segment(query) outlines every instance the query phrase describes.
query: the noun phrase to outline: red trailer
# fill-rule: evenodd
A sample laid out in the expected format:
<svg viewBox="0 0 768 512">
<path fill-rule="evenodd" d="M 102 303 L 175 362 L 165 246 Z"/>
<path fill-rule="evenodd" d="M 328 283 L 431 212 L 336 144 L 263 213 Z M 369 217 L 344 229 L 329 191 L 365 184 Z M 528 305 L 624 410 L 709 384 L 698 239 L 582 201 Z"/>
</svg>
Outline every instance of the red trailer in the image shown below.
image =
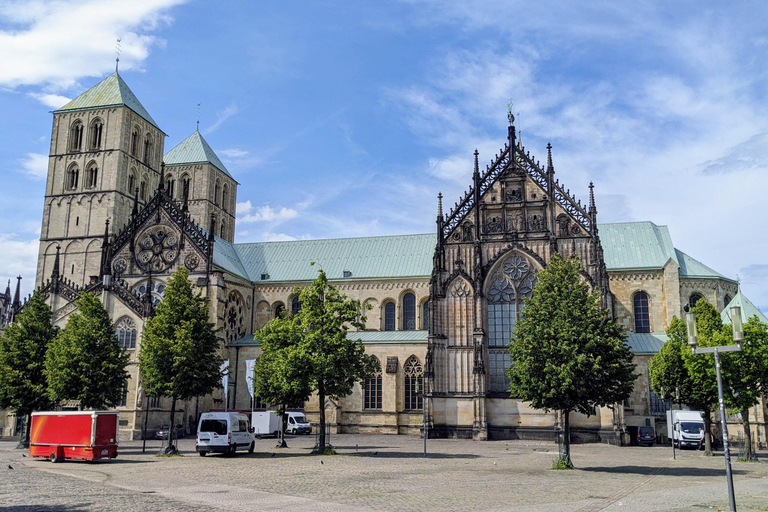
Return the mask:
<svg viewBox="0 0 768 512">
<path fill-rule="evenodd" d="M 72 459 L 92 460 L 117 457 L 119 412 L 115 411 L 50 411 L 33 413 L 31 421 L 29 455 L 33 457 L 43 457 L 55 462 Z"/>
</svg>

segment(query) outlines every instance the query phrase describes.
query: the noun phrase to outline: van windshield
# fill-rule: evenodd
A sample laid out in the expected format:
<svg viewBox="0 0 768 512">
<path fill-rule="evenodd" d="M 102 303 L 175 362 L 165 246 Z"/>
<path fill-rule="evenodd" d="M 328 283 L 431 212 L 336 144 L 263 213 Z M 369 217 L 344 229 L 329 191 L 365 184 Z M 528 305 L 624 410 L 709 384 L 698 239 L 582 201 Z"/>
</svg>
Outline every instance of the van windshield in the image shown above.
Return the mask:
<svg viewBox="0 0 768 512">
<path fill-rule="evenodd" d="M 200 428 L 200 432 L 212 432 L 218 435 L 227 435 L 227 424 L 225 420 L 215 419 L 210 419 L 208 420 L 202 420 Z"/>
<path fill-rule="evenodd" d="M 682 432 L 690 434 L 697 434 L 704 431 L 704 424 L 697 422 L 681 422 L 681 427 Z"/>
<path fill-rule="evenodd" d="M 308 421 L 305 416 L 301 415 L 294 416 L 297 423 L 308 423 Z"/>
</svg>

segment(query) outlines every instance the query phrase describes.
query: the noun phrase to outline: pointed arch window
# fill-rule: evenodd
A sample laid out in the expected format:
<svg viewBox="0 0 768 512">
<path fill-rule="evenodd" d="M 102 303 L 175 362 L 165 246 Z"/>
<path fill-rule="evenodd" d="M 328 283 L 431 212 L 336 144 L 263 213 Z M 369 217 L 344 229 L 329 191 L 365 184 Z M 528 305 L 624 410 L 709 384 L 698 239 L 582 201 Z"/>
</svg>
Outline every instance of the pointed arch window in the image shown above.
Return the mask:
<svg viewBox="0 0 768 512">
<path fill-rule="evenodd" d="M 403 317 L 403 323 L 402 330 L 416 330 L 416 301 L 414 293 L 406 293 L 403 298 L 403 309 L 402 313 Z"/>
<path fill-rule="evenodd" d="M 98 118 L 91 123 L 90 130 L 90 148 L 94 150 L 101 148 L 102 142 L 103 123 Z"/>
<path fill-rule="evenodd" d="M 698 294 L 699 293 L 695 293 L 690 295 L 689 300 L 689 307 L 694 307 L 698 301 L 703 299 L 702 295 Z"/>
<path fill-rule="evenodd" d="M 143 179 L 140 185 L 140 198 L 142 201 L 146 201 L 146 181 L 144 180 Z"/>
<path fill-rule="evenodd" d="M 385 304 L 384 309 L 384 331 L 394 331 L 396 326 L 395 319 L 396 308 L 395 303 L 390 301 Z"/>
<path fill-rule="evenodd" d="M 282 303 L 279 303 L 275 306 L 274 311 L 274 317 L 278 319 L 281 315 L 284 310 L 285 312 L 285 308 Z"/>
<path fill-rule="evenodd" d="M 423 303 L 422 308 L 422 329 L 424 330 L 428 330 L 429 328 L 429 302 L 428 300 Z"/>
<path fill-rule="evenodd" d="M 137 331 L 135 322 L 130 317 L 122 317 L 115 325 L 115 330 L 120 348 L 131 350 L 136 348 Z"/>
<path fill-rule="evenodd" d="M 226 184 L 223 185 L 222 194 L 222 208 L 225 212 L 227 211 L 228 197 L 228 188 Z"/>
<path fill-rule="evenodd" d="M 138 150 L 138 141 L 139 137 L 138 132 L 138 128 L 134 128 L 131 135 L 131 146 L 130 151 L 132 156 L 136 157 Z"/>
<path fill-rule="evenodd" d="M 190 187 L 190 178 L 188 174 L 184 174 L 181 178 L 181 182 L 180 199 L 184 199 L 185 193 L 188 200 L 189 199 Z"/>
<path fill-rule="evenodd" d="M 366 381 L 363 392 L 364 398 L 363 408 L 366 410 L 382 410 L 382 374 L 380 369 L 376 374 Z M 378 359 L 374 355 L 374 358 L 378 363 Z"/>
<path fill-rule="evenodd" d="M 79 170 L 77 166 L 73 165 L 67 172 L 66 177 L 66 181 L 65 185 L 68 190 L 76 190 L 78 186 L 79 174 Z"/>
<path fill-rule="evenodd" d="M 424 390 L 423 373 L 423 369 L 422 365 L 416 356 L 412 355 L 406 362 L 404 366 L 405 386 L 405 410 L 421 410 L 423 407 L 423 394 Z"/>
<path fill-rule="evenodd" d="M 635 294 L 633 298 L 633 311 L 635 326 L 635 333 L 650 333 L 649 304 L 648 295 L 642 291 Z"/>
<path fill-rule="evenodd" d="M 294 296 L 292 299 L 291 306 L 291 313 L 294 315 L 298 314 L 301 308 L 301 303 L 298 296 Z"/>
<path fill-rule="evenodd" d="M 218 179 L 215 181 L 214 192 L 213 201 L 216 206 L 220 205 L 219 204 L 220 182 Z"/>
<path fill-rule="evenodd" d="M 92 162 L 88 167 L 86 171 L 86 188 L 91 188 L 96 187 L 97 183 L 98 173 L 98 168 L 96 164 Z"/>
<path fill-rule="evenodd" d="M 222 221 L 220 231 L 220 237 L 222 238 L 226 238 L 226 228 L 225 223 L 226 222 Z"/>
<path fill-rule="evenodd" d="M 172 179 L 168 179 L 165 184 L 166 186 L 166 195 L 173 200 L 175 188 L 175 180 Z"/>
<path fill-rule="evenodd" d="M 128 179 L 128 194 L 132 196 L 135 192 L 136 183 L 135 182 L 135 169 L 132 169 L 132 172 L 129 174 Z"/>
<path fill-rule="evenodd" d="M 490 391 L 495 392 L 505 392 L 509 386 L 509 381 L 506 372 L 510 365 L 510 360 L 507 348 L 510 342 L 510 338 L 523 305 L 522 301 L 524 297 L 530 297 L 537 280 L 535 269 L 527 259 L 517 254 L 511 254 L 497 269 L 491 277 L 488 293 L 488 331 Z"/>
<path fill-rule="evenodd" d="M 724 308 L 728 306 L 732 300 L 732 297 L 728 294 L 727 293 L 724 297 Z"/>
<path fill-rule="evenodd" d="M 152 147 L 151 139 L 149 133 L 146 133 L 144 141 L 144 147 L 143 162 L 149 166 L 150 160 L 150 155 Z"/>
<path fill-rule="evenodd" d="M 72 125 L 70 132 L 70 151 L 81 151 L 82 147 L 84 127 L 82 122 L 78 120 Z"/>
</svg>

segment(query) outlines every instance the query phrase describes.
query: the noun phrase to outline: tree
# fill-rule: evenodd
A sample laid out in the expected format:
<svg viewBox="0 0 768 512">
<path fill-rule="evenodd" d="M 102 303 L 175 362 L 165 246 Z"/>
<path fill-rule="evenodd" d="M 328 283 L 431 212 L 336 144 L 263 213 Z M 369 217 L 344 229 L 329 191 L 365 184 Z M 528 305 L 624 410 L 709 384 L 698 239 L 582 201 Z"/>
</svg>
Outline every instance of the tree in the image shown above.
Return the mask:
<svg viewBox="0 0 768 512">
<path fill-rule="evenodd" d="M 319 449 L 322 454 L 326 448 L 325 407 L 326 398 L 336 399 L 351 394 L 355 382 L 368 380 L 379 368 L 378 360 L 364 353 L 364 346 L 360 340 L 353 341 L 347 338 L 348 326 L 363 330 L 365 317 L 361 315 L 360 301 L 349 299 L 328 283 L 326 273 L 320 269 L 317 279 L 310 286 L 294 288 L 294 293 L 298 294 L 302 307 L 296 315 L 285 315 L 273 320 L 256 334 L 262 345 L 262 359 L 266 354 L 267 358 L 261 364 L 260 369 L 270 368 L 282 374 L 271 379 L 260 370 L 255 371 L 255 387 L 261 391 L 275 394 L 271 396 L 261 396 L 271 402 L 279 403 L 292 397 L 306 401 L 312 392 L 317 392 L 320 412 L 319 439 Z"/>
<path fill-rule="evenodd" d="M 563 459 L 568 467 L 573 467 L 570 457 L 570 438 L 569 413 L 575 411 L 590 416 L 596 413 L 595 408 L 621 402 L 630 396 L 635 378 L 633 356 L 625 341 L 622 329 L 600 305 L 599 290 L 591 291 L 581 276 L 581 268 L 577 259 L 563 260 L 559 254 L 554 254 L 546 268 L 538 273 L 538 281 L 531 298 L 525 300 L 525 307 L 514 330 L 510 346 L 512 365 L 508 371 L 511 395 L 531 403 L 536 409 L 561 411 L 564 419 L 565 449 Z"/>
<path fill-rule="evenodd" d="M 26 416 L 25 443 L 28 447 L 29 439 L 29 429 L 32 411 L 50 409 L 53 405 L 47 391 L 47 383 L 44 372 L 46 352 L 58 331 L 51 323 L 52 312 L 40 294 L 35 293 L 14 322 L 6 327 L 0 340 L 0 409 L 13 409 L 18 417 Z"/>
<path fill-rule="evenodd" d="M 79 400 L 81 409 L 106 409 L 119 403 L 123 397 L 123 384 L 129 377 L 126 367 L 129 361 L 129 354 L 119 346 L 113 323 L 98 297 L 89 293 L 83 293 L 77 304 L 78 311 L 70 316 L 66 326 L 52 343 L 46 355 L 45 374 L 47 379 L 49 396 L 55 402 L 66 400 Z"/>
<path fill-rule="evenodd" d="M 156 307 L 154 316 L 148 319 L 144 327 L 139 355 L 139 365 L 141 380 L 148 396 L 166 396 L 172 399 L 169 424 L 173 433 L 176 401 L 189 399 L 208 394 L 221 385 L 221 365 L 223 361 L 219 353 L 220 345 L 214 325 L 208 321 L 208 309 L 206 301 L 200 293 L 194 294 L 190 283 L 188 269 L 180 267 L 167 282 L 164 299 Z M 169 451 L 174 451 L 169 434 Z"/>
</svg>

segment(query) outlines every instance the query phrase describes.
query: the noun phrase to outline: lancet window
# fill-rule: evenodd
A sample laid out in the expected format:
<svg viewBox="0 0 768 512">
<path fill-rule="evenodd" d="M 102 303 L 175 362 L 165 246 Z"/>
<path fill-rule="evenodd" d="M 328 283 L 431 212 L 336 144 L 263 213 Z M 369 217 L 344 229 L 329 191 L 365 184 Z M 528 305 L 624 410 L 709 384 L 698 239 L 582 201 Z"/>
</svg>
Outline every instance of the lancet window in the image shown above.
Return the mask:
<svg viewBox="0 0 768 512">
<path fill-rule="evenodd" d="M 136 348 L 137 331 L 135 322 L 130 317 L 122 317 L 115 325 L 115 330 L 118 340 L 118 344 L 121 348 L 129 350 Z"/>
<path fill-rule="evenodd" d="M 403 298 L 403 323 L 402 330 L 416 330 L 416 304 L 415 295 L 412 293 L 406 293 Z"/>
<path fill-rule="evenodd" d="M 364 400 L 363 408 L 367 410 L 378 410 L 382 409 L 382 374 L 380 370 L 372 377 L 366 381 L 365 389 L 363 390 Z M 374 355 L 374 359 L 378 360 Z"/>
<path fill-rule="evenodd" d="M 423 399 L 424 387 L 423 376 L 423 367 L 416 356 L 409 357 L 404 366 L 405 384 L 405 410 L 421 410 L 423 407 Z"/>
<path fill-rule="evenodd" d="M 635 326 L 635 333 L 650 333 L 649 305 L 648 296 L 646 293 L 641 291 L 635 294 L 633 298 L 633 310 Z"/>
</svg>

